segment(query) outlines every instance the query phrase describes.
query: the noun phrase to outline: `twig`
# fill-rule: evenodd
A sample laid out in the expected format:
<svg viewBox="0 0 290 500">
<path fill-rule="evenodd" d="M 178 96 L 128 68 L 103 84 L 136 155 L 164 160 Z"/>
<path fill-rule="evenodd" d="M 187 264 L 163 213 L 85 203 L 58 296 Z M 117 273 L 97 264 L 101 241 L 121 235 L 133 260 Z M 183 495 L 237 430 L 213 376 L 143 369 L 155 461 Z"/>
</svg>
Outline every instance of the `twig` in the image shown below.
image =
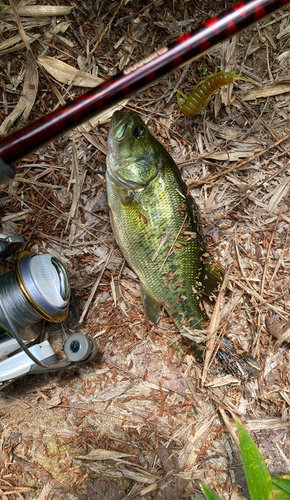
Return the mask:
<svg viewBox="0 0 290 500">
<path fill-rule="evenodd" d="M 274 229 L 272 233 L 270 242 L 268 248 L 264 266 L 263 276 L 262 278 L 260 292 L 261 296 L 263 297 L 265 282 L 267 270 L 268 269 L 270 253 L 274 238 L 277 228 L 278 224 L 284 208 L 285 207 L 285 203 L 284 203 L 280 210 L 279 214 L 276 220 Z"/>
<path fill-rule="evenodd" d="M 167 228 L 165 232 L 162 236 L 160 240 L 159 246 L 158 247 L 156 251 L 151 259 L 152 262 L 154 262 L 157 258 L 159 254 L 159 253 L 168 239 L 171 233 L 171 227 Z"/>
<path fill-rule="evenodd" d="M 161 272 L 173 248 L 175 243 L 177 240 L 180 233 L 181 232 L 187 217 L 187 214 L 186 214 L 181 226 L 173 242 L 171 247 L 168 252 L 164 260 L 164 261 L 159 270 L 159 272 Z"/>
<path fill-rule="evenodd" d="M 285 312 L 285 311 L 280 308 L 272 306 L 269 301 L 266 300 L 259 294 L 253 289 L 250 288 L 244 285 L 238 280 L 236 280 L 236 284 L 245 291 L 249 294 L 256 298 L 261 304 L 266 306 L 268 307 L 276 313 L 280 314 L 279 315 L 284 317 L 286 313 Z M 276 299 L 275 297 L 275 301 L 276 303 Z"/>
<path fill-rule="evenodd" d="M 108 29 L 109 29 L 114 19 L 122 5 L 124 0 L 121 0 L 112 16 L 101 33 L 96 43 L 93 48 L 89 53 L 85 61 L 71 82 L 65 93 L 65 97 L 67 96 L 69 91 L 73 85 L 76 79 L 81 73 L 85 67 L 88 62 L 90 57 L 95 51 L 98 46 L 101 42 Z"/>
<path fill-rule="evenodd" d="M 63 189 L 63 186 L 60 186 L 46 183 L 38 182 L 33 179 L 31 179 L 27 178 L 27 179 L 17 175 L 14 180 L 17 181 L 24 183 L 31 184 L 35 186 L 48 188 L 53 189 Z"/>
<path fill-rule="evenodd" d="M 223 305 L 223 300 L 231 267 L 227 271 L 218 296 L 216 302 L 211 320 L 208 328 L 207 329 L 207 335 L 208 341 L 207 346 L 204 363 L 203 371 L 201 381 L 201 386 L 203 386 L 206 379 L 212 355 L 214 348 L 216 337 L 220 321 L 221 312 Z"/>
<path fill-rule="evenodd" d="M 256 122 L 259 121 L 262 123 L 265 128 L 276 141 L 279 139 L 277 135 L 263 118 L 262 115 L 265 109 L 265 105 L 262 112 L 260 116 L 254 109 L 253 109 L 243 100 L 236 96 L 236 99 L 256 118 Z M 288 157 L 290 157 L 290 153 L 288 149 L 282 144 L 281 146 L 283 150 L 287 153 Z M 268 99 L 267 97 L 267 103 L 268 101 L 269 97 Z"/>
<path fill-rule="evenodd" d="M 244 201 L 251 196 L 258 194 L 258 190 L 271 180 L 275 178 L 277 175 L 281 175 L 285 170 L 289 168 L 288 164 L 286 164 L 282 169 L 276 172 L 259 184 L 258 185 L 252 192 L 247 194 L 243 197 L 224 214 L 227 215 L 230 213 Z"/>
<path fill-rule="evenodd" d="M 239 449 L 239 441 L 237 436 L 235 432 L 234 431 L 233 427 L 227 416 L 225 411 L 221 408 L 219 408 L 219 411 L 227 428 L 235 443 L 238 449 Z"/>
<path fill-rule="evenodd" d="M 271 83 L 274 83 L 274 79 L 272 74 L 271 72 L 269 58 L 269 47 L 267 42 L 266 44 L 266 52 L 267 66 L 269 77 Z"/>
<path fill-rule="evenodd" d="M 55 205 L 47 198 L 33 185 L 32 185 L 35 190 L 51 205 L 62 215 L 59 217 L 66 221 L 68 216 L 65 214 Z M 82 224 L 75 220 L 74 223 L 79 227 L 95 238 L 96 238 L 103 244 L 109 248 L 111 248 L 110 245 L 99 238 Z M 29 200 L 25 200 L 25 203 L 37 207 L 38 210 L 42 210 L 47 212 L 51 215 L 57 216 L 54 214 L 47 209 L 46 209 L 35 204 Z M 21 202 L 23 202 L 22 198 L 21 200 L 20 198 Z"/>
<path fill-rule="evenodd" d="M 184 79 L 186 74 L 188 70 L 188 65 L 183 71 L 178 81 L 175 86 L 177 88 L 179 87 Z M 167 102 L 167 104 L 171 101 L 174 94 L 175 94 L 175 90 L 174 90 L 170 93 L 169 97 L 166 102 Z"/>
<path fill-rule="evenodd" d="M 203 179 L 199 181 L 193 181 L 188 184 L 192 187 L 196 187 L 200 185 L 207 184 L 229 173 L 242 167 L 250 162 L 255 159 L 270 151 L 285 141 L 289 139 L 290 139 L 290 133 L 289 133 L 284 136 L 276 141 L 269 147 L 256 153 L 250 157 L 221 172 L 214 175 L 210 177 Z"/>
<path fill-rule="evenodd" d="M 19 494 L 21 492 L 27 492 L 31 491 L 32 488 L 26 487 L 21 487 L 23 488 L 12 489 L 14 490 L 0 492 L 0 497 L 2 496 L 14 494 Z"/>
<path fill-rule="evenodd" d="M 9 3 L 13 12 L 19 32 L 21 38 L 28 52 L 30 52 L 33 56 L 31 49 L 26 33 L 24 29 L 19 15 L 16 9 L 12 0 L 9 0 Z"/>
<path fill-rule="evenodd" d="M 79 323 L 82 323 L 89 307 L 92 300 L 98 287 L 104 272 L 110 260 L 114 250 L 110 250 L 104 263 L 101 271 L 92 289 L 89 297 L 86 302 L 83 312 L 79 321 Z"/>
</svg>

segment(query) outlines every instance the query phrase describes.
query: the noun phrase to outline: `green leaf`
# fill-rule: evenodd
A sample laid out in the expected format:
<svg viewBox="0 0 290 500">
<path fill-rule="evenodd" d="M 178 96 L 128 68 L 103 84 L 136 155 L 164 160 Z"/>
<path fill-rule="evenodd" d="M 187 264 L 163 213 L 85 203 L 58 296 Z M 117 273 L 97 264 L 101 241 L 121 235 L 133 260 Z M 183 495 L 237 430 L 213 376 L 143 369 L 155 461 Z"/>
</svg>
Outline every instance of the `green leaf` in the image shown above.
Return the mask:
<svg viewBox="0 0 290 500">
<path fill-rule="evenodd" d="M 282 475 L 284 476 L 279 476 L 272 479 L 273 486 L 274 490 L 275 500 L 283 500 L 290 499 L 290 476 L 288 475 Z"/>
<path fill-rule="evenodd" d="M 275 500 L 290 500 L 290 494 L 285 491 L 282 490 L 277 487 L 278 486 L 273 485 L 274 492 L 274 496 Z"/>
<path fill-rule="evenodd" d="M 206 500 L 224 500 L 224 499 L 215 493 L 209 488 L 206 486 L 202 484 L 201 487 L 204 494 L 206 498 Z"/>
<path fill-rule="evenodd" d="M 284 476 L 280 476 L 272 478 L 272 483 L 277 486 L 281 489 L 289 493 L 290 493 L 290 475 L 282 475 Z"/>
<path fill-rule="evenodd" d="M 249 490 L 252 500 L 274 500 L 273 484 L 268 470 L 263 458 L 255 444 L 248 433 L 239 420 L 235 418 L 235 420 L 238 430 L 240 445 L 240 449 L 245 473 Z"/>
</svg>

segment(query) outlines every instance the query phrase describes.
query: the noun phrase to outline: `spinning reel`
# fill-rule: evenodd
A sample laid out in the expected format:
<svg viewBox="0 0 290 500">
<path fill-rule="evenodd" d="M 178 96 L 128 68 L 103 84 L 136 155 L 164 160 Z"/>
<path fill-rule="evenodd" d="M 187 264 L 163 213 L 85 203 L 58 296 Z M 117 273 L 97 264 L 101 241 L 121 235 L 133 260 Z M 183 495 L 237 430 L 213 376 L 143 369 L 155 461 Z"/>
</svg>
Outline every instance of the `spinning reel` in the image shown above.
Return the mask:
<svg viewBox="0 0 290 500">
<path fill-rule="evenodd" d="M 44 320 L 57 323 L 64 320 L 68 311 L 70 292 L 70 288 L 66 271 L 58 259 L 49 254 L 36 254 L 29 252 L 20 252 L 16 258 L 14 268 L 9 271 L 4 267 L 0 267 L 0 386 L 26 374 L 55 371 L 70 367 L 93 359 L 97 352 L 97 347 L 95 341 L 92 337 L 77 333 L 72 334 L 65 342 L 64 347 L 66 358 L 58 361 L 54 352 L 48 340 L 38 342 Z M 7 236 L 0 234 L 0 261 L 18 251 L 23 245 L 25 240 L 20 236 Z"/>
</svg>

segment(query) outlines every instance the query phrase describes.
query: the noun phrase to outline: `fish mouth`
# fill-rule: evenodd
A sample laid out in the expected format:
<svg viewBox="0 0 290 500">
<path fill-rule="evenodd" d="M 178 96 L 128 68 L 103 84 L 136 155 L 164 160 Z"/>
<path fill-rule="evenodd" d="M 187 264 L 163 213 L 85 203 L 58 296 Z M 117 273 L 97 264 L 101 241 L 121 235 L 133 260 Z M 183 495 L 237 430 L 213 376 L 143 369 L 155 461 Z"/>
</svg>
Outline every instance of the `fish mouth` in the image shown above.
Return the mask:
<svg viewBox="0 0 290 500">
<path fill-rule="evenodd" d="M 135 114 L 134 112 L 130 111 L 128 112 L 123 109 L 115 111 L 112 117 L 110 126 L 109 135 L 110 138 L 116 140 L 120 140 L 123 138 L 126 131 L 130 123 L 131 124 L 132 123 L 130 119 L 130 115 L 134 116 Z"/>
<path fill-rule="evenodd" d="M 115 148 L 114 144 L 116 140 L 118 142 L 123 139 L 128 128 L 132 127 L 135 122 L 136 124 L 136 113 L 132 111 L 127 111 L 122 109 L 114 112 L 112 116 L 111 121 L 107 146 L 107 173 L 111 181 L 116 185 L 124 189 L 133 191 L 143 189 L 147 185 L 141 182 L 137 182 L 120 174 L 120 168 L 118 156 L 115 152 Z M 123 174 L 127 172 L 123 165 Z M 128 172 L 131 169 L 127 168 Z"/>
</svg>

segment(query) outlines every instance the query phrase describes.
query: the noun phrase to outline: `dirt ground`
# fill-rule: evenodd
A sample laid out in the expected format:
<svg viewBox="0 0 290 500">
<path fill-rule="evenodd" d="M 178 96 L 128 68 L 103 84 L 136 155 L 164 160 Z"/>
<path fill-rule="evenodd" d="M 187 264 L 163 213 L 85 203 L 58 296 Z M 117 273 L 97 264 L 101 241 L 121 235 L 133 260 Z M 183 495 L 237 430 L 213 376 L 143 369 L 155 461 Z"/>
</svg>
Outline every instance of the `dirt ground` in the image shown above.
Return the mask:
<svg viewBox="0 0 290 500">
<path fill-rule="evenodd" d="M 94 360 L 75 369 L 44 375 L 28 376 L 0 389 L 0 496 L 5 500 L 91 499 L 96 500 L 146 499 L 155 500 L 202 499 L 201 481 L 229 500 L 249 498 L 239 454 L 233 436 L 235 432 L 234 415 L 242 421 L 262 452 L 272 475 L 290 473 L 289 414 L 290 392 L 289 343 L 276 340 L 278 321 L 270 333 L 265 318 L 276 315 L 287 324 L 290 310 L 289 275 L 290 100 L 289 8 L 285 8 L 122 104 L 138 112 L 176 161 L 199 207 L 208 248 L 230 274 L 218 325 L 220 334 L 228 333 L 259 361 L 264 370 L 257 380 L 242 381 L 214 370 L 214 361 L 203 383 L 203 366 L 197 363 L 190 348 L 164 312 L 157 326 L 147 321 L 142 304 L 138 278 L 124 261 L 110 228 L 105 182 L 106 144 L 111 113 L 107 113 L 76 129 L 24 159 L 16 169 L 16 177 L 0 197 L 2 234 L 21 234 L 25 240 L 25 250 L 56 255 L 67 268 L 72 290 L 70 313 L 62 325 L 46 325 L 45 332 L 58 356 L 63 357 L 63 342 L 75 330 L 95 337 L 99 352 Z M 47 113 L 134 62 L 151 53 L 230 5 L 210 0 L 201 2 L 154 0 L 150 2 L 101 0 L 78 2 L 67 0 L 20 1 L 17 6 L 20 18 L 17 23 L 11 9 L 0 7 L 0 133 L 2 137 Z M 187 119 L 178 109 L 175 87 L 187 94 L 214 69 L 239 72 L 254 82 L 239 81 L 221 90 L 201 114 Z M 28 58 L 25 43 L 30 45 L 34 58 Z M 90 293 L 98 279 L 98 285 L 92 299 Z M 206 304 L 210 317 L 214 304 Z M 28 39 L 22 43 L 23 29 Z"/>
</svg>

